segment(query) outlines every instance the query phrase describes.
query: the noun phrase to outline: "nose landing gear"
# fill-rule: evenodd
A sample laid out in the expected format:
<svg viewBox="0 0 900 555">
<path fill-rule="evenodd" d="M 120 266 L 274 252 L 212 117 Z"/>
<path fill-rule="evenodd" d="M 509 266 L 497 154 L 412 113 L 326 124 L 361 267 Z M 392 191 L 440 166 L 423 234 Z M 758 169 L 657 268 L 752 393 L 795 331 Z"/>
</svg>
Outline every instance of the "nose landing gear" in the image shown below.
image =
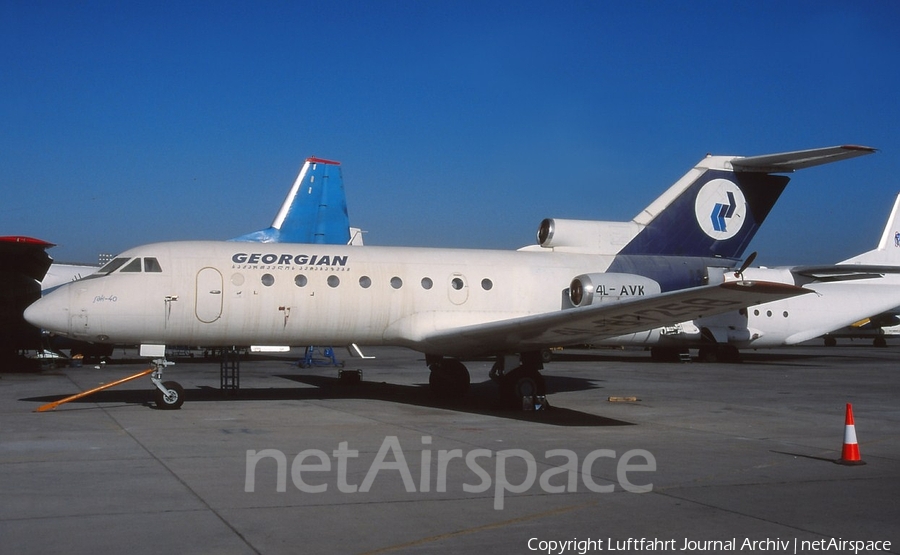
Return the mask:
<svg viewBox="0 0 900 555">
<path fill-rule="evenodd" d="M 155 392 L 155 401 L 158 408 L 164 410 L 172 410 L 180 408 L 184 402 L 184 389 L 180 384 L 174 381 L 162 382 L 162 372 L 165 367 L 175 363 L 168 361 L 163 358 L 154 360 L 151 364 L 154 370 L 151 376 L 151 380 L 157 389 Z"/>
</svg>

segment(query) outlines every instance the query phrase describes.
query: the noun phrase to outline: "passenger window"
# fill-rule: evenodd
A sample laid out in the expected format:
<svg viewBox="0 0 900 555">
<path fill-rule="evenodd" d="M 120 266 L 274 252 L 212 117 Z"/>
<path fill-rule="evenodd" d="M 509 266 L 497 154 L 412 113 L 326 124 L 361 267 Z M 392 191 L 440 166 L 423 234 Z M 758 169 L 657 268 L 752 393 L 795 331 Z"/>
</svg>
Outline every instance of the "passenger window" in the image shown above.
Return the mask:
<svg viewBox="0 0 900 555">
<path fill-rule="evenodd" d="M 142 261 L 140 258 L 136 258 L 126 265 L 121 269 L 121 272 L 133 272 L 137 273 L 141 272 L 142 265 Z"/>
<path fill-rule="evenodd" d="M 359 283 L 362 288 L 368 288 L 371 286 L 372 282 L 371 278 L 367 276 L 363 276 L 359 278 Z"/>
<path fill-rule="evenodd" d="M 423 277 L 421 281 L 421 284 L 424 290 L 430 290 L 433 286 L 433 280 L 427 277 Z"/>
<path fill-rule="evenodd" d="M 392 288 L 396 289 L 400 289 L 401 288 L 403 283 L 401 278 L 396 276 L 391 278 L 390 283 Z"/>
<path fill-rule="evenodd" d="M 302 274 L 298 274 L 295 278 L 295 285 L 299 287 L 304 287 L 308 284 L 308 280 L 306 276 Z"/>
<path fill-rule="evenodd" d="M 327 283 L 330 287 L 335 288 L 339 286 L 340 284 L 340 279 L 338 276 L 332 275 L 327 278 Z"/>
<path fill-rule="evenodd" d="M 485 291 L 489 291 L 493 288 L 493 284 L 491 280 L 487 278 L 486 278 L 481 281 L 482 287 Z"/>
<path fill-rule="evenodd" d="M 275 281 L 274 275 L 266 273 L 261 276 L 261 282 L 264 286 L 269 287 L 273 285 Z"/>
<path fill-rule="evenodd" d="M 144 258 L 144 272 L 150 272 L 157 273 L 162 272 L 162 270 L 157 259 L 152 257 Z"/>
</svg>

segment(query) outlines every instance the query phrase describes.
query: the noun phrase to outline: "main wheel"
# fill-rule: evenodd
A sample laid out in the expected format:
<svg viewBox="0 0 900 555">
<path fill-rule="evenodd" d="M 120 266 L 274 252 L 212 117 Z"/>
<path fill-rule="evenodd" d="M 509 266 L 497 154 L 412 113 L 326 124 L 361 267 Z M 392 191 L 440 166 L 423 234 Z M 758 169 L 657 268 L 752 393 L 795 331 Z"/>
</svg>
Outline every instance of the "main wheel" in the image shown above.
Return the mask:
<svg viewBox="0 0 900 555">
<path fill-rule="evenodd" d="M 718 350 L 716 346 L 704 346 L 699 348 L 698 357 L 699 361 L 705 362 L 714 363 L 719 361 Z"/>
<path fill-rule="evenodd" d="M 164 394 L 158 387 L 155 391 L 156 395 L 156 404 L 159 409 L 168 410 L 174 410 L 180 408 L 184 402 L 184 389 L 179 383 L 172 381 L 167 381 L 162 383 L 168 392 Z"/>
<path fill-rule="evenodd" d="M 541 361 L 546 364 L 547 363 L 551 362 L 553 355 L 552 351 L 549 349 L 542 349 L 540 352 Z"/>
<path fill-rule="evenodd" d="M 470 383 L 470 376 L 468 370 L 460 361 L 453 359 L 445 359 L 438 363 L 430 365 L 431 372 L 429 378 L 429 384 L 431 389 L 435 396 L 445 399 L 454 399 L 463 397 L 468 391 Z"/>
<path fill-rule="evenodd" d="M 732 345 L 724 345 L 719 347 L 719 358 L 722 362 L 731 363 L 741 363 L 741 357 L 740 352 L 738 348 Z"/>
<path fill-rule="evenodd" d="M 538 394 L 538 384 L 536 379 L 531 376 L 523 376 L 516 380 L 513 385 L 513 393 L 516 399 L 521 399 L 524 397 L 533 397 Z"/>
<path fill-rule="evenodd" d="M 526 371 L 521 367 L 505 375 L 501 378 L 500 389 L 501 396 L 504 403 L 512 408 L 521 408 L 523 398 L 527 397 L 532 399 L 536 396 L 546 394 L 546 389 L 544 377 L 537 371 Z"/>
</svg>

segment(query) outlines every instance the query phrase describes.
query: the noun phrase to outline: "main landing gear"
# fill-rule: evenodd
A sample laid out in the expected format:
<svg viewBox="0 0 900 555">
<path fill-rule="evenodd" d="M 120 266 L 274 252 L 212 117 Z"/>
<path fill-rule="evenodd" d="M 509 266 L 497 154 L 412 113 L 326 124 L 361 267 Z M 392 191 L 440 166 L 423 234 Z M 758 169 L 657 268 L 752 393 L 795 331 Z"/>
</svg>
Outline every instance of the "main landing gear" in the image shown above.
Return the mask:
<svg viewBox="0 0 900 555">
<path fill-rule="evenodd" d="M 512 407 L 521 407 L 523 398 L 533 398 L 547 394 L 544 378 L 539 371 L 543 368 L 542 352 L 537 351 L 522 353 L 518 358 L 514 357 L 498 356 L 489 374 L 491 379 L 499 385 L 499 393 L 503 403 Z M 436 396 L 443 399 L 454 399 L 463 397 L 468 391 L 470 383 L 469 372 L 459 360 L 426 354 L 426 363 L 431 371 L 429 385 Z"/>
<path fill-rule="evenodd" d="M 447 399 L 454 399 L 463 397 L 468 391 L 470 383 L 470 376 L 468 370 L 459 360 L 430 355 L 426 355 L 426 363 L 430 370 L 429 384 L 432 391 L 438 398 Z"/>
<path fill-rule="evenodd" d="M 529 399 L 531 403 L 539 396 L 544 396 L 546 392 L 545 380 L 540 372 L 543 368 L 543 357 L 540 351 L 521 353 L 518 365 L 509 370 L 508 367 L 515 365 L 515 358 L 500 357 L 491 369 L 490 378 L 499 384 L 501 400 L 512 408 L 522 408 L 524 399 Z"/>
<path fill-rule="evenodd" d="M 737 363 L 741 362 L 741 357 L 739 349 L 733 345 L 721 344 L 707 345 L 700 347 L 698 354 L 699 359 L 704 362 L 714 362 Z"/>
<path fill-rule="evenodd" d="M 180 384 L 174 381 L 162 381 L 162 372 L 165 367 L 175 363 L 168 361 L 163 358 L 154 360 L 151 364 L 154 370 L 151 376 L 151 380 L 157 389 L 155 392 L 155 401 L 158 408 L 165 410 L 172 410 L 180 408 L 184 402 L 184 389 Z"/>
</svg>

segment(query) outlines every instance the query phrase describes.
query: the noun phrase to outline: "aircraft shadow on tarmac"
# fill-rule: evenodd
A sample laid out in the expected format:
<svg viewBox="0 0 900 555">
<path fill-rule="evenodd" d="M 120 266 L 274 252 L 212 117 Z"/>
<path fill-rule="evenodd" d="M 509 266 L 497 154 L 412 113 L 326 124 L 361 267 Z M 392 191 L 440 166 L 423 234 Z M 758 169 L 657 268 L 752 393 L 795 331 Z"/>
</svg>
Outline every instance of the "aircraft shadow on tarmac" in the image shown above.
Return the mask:
<svg viewBox="0 0 900 555">
<path fill-rule="evenodd" d="M 502 406 L 495 384 L 489 381 L 472 384 L 466 398 L 454 400 L 439 399 L 432 394 L 427 384 L 403 385 L 363 380 L 358 383 L 347 383 L 336 377 L 313 374 L 278 374 L 279 378 L 303 384 L 308 387 L 264 388 L 243 388 L 238 390 L 224 391 L 211 387 L 201 387 L 185 391 L 186 403 L 201 402 L 296 400 L 357 399 L 389 402 L 525 421 L 561 426 L 614 426 L 633 425 L 632 423 L 552 405 L 554 393 L 602 389 L 595 380 L 545 374 L 545 380 L 551 406 L 547 410 L 537 411 L 517 410 Z M 814 365 L 816 360 L 824 356 L 835 357 L 859 358 L 860 349 L 821 348 L 821 352 L 817 349 L 801 353 L 783 351 L 778 349 L 744 353 L 744 365 L 764 365 L 772 363 L 803 367 Z M 616 362 L 657 366 L 644 351 L 609 349 L 589 350 L 585 349 L 554 354 L 554 360 L 560 362 Z M 142 389 L 111 389 L 71 402 L 80 405 L 99 403 L 141 404 L 155 408 L 153 388 Z M 27 402 L 49 403 L 66 397 L 74 392 L 64 394 L 20 399 Z M 144 364 L 140 359 L 117 361 L 117 363 Z M 180 363 L 209 362 L 204 359 L 184 359 Z M 661 363 L 678 365 L 682 363 Z"/>
<path fill-rule="evenodd" d="M 551 405 L 545 410 L 531 411 L 504 407 L 499 398 L 496 384 L 490 381 L 471 384 L 468 394 L 463 399 L 447 400 L 435 397 L 427 384 L 405 385 L 366 381 L 350 383 L 337 377 L 309 374 L 280 374 L 276 377 L 314 387 L 260 388 L 245 388 L 224 391 L 209 386 L 185 390 L 185 403 L 206 402 L 297 400 L 357 399 L 389 402 L 429 408 L 435 408 L 488 416 L 560 426 L 592 426 L 596 427 L 633 425 L 632 423 Z M 71 404 L 95 404 L 106 403 L 143 404 L 155 409 L 154 390 L 148 389 L 105 390 L 71 402 Z M 591 380 L 567 377 L 544 376 L 551 403 L 553 394 L 568 391 L 599 389 Z M 26 398 L 21 401 L 47 403 L 63 399 L 69 394 Z"/>
</svg>

